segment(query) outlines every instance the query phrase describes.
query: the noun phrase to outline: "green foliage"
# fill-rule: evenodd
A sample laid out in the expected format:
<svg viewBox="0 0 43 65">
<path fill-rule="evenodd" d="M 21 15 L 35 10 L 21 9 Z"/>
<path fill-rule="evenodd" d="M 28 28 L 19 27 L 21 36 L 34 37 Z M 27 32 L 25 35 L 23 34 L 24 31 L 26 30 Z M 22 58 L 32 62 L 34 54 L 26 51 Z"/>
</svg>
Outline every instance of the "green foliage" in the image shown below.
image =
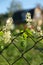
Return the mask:
<svg viewBox="0 0 43 65">
<path fill-rule="evenodd" d="M 22 52 L 26 51 L 27 49 L 31 48 L 35 44 L 34 41 L 36 42 L 37 40 L 39 40 L 40 38 L 37 39 L 38 36 L 37 35 L 35 35 L 30 31 L 30 29 L 26 29 L 26 30 L 20 29 L 20 32 L 19 33 L 16 32 L 16 29 L 12 31 L 11 31 L 12 35 L 11 36 L 12 36 L 12 39 L 13 37 L 16 38 L 14 39 L 14 43 L 19 48 L 19 50 L 13 45 L 13 41 L 11 44 L 7 49 L 4 50 L 2 53 L 4 56 L 9 61 L 10 64 L 12 64 L 18 57 L 20 57 Z M 41 62 L 43 62 L 43 51 L 42 50 L 43 49 L 43 39 L 40 42 L 38 42 L 38 44 L 34 48 L 29 51 L 28 52 L 24 54 L 24 57 L 29 61 L 30 65 L 39 65 Z M 14 65 L 28 65 L 27 62 L 22 58 L 16 62 Z M 0 51 L 5 48 L 3 48 L 10 44 L 9 43 L 5 44 L 4 41 L 0 38 L 0 40 L 2 40 L 2 41 L 0 41 Z M 0 65 L 9 65 L 6 60 L 0 55 Z M 2 31 L 0 31 L 0 37 L 3 37 L 3 32 Z M 20 34 L 21 32 L 23 32 L 22 34 Z M 19 51 L 20 50 L 20 52 Z M 24 32 L 23 31 L 24 31 Z M 36 36 L 36 37 L 35 37 Z M 34 40 L 34 41 L 33 41 Z"/>
<path fill-rule="evenodd" d="M 0 32 L 0 36 L 3 36 L 3 32 L 1 30 Z"/>
</svg>

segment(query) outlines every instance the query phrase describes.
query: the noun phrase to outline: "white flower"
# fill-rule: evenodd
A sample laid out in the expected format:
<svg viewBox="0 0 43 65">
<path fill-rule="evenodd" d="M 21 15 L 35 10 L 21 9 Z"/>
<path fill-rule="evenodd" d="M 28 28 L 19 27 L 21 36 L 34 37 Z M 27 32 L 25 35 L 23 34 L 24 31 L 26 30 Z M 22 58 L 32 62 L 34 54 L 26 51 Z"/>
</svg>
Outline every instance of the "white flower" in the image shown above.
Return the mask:
<svg viewBox="0 0 43 65">
<path fill-rule="evenodd" d="M 20 30 L 18 29 L 15 30 L 17 31 L 15 32 L 20 33 Z"/>
<path fill-rule="evenodd" d="M 12 24 L 6 24 L 6 29 L 9 30 L 13 30 L 14 29 L 14 25 Z"/>
<path fill-rule="evenodd" d="M 30 12 L 29 14 L 28 12 L 26 15 L 26 20 L 27 22 L 31 22 L 32 21 L 31 16 Z"/>
<path fill-rule="evenodd" d="M 30 28 L 30 24 L 31 25 L 29 22 L 26 24 L 28 28 Z"/>
<path fill-rule="evenodd" d="M 40 31 L 41 29 L 41 27 L 39 26 L 37 26 L 37 30 Z"/>
<path fill-rule="evenodd" d="M 14 28 L 13 20 L 14 19 L 10 18 L 6 21 L 6 29 L 11 30 L 9 29 L 13 30 Z"/>
<path fill-rule="evenodd" d="M 9 31 L 5 32 L 7 31 L 5 31 L 3 36 L 5 44 L 6 43 L 11 43 L 11 32 Z"/>
<path fill-rule="evenodd" d="M 11 22 L 11 25 L 13 21 L 12 17 L 10 18 L 8 18 L 6 22 L 6 24 L 10 24 Z"/>
<path fill-rule="evenodd" d="M 43 35 L 42 31 L 41 29 L 40 33 L 41 37 Z"/>
</svg>

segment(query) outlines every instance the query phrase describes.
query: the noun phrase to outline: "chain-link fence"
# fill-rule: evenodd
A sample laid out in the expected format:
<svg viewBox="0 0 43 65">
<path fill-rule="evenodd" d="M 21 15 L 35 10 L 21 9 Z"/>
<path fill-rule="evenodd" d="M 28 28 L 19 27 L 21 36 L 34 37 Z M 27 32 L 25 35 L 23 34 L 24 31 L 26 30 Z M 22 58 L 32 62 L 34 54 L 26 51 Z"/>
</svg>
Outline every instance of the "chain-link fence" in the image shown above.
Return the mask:
<svg viewBox="0 0 43 65">
<path fill-rule="evenodd" d="M 21 32 L 23 33 L 16 34 L 14 39 L 13 38 L 10 44 L 5 47 L 4 48 L 4 49 L 0 51 L 0 55 L 7 61 L 8 65 L 15 65 L 15 63 L 21 59 L 22 58 L 26 61 L 27 65 L 31 65 L 29 61 L 29 59 L 28 61 L 24 55 L 25 54 L 31 50 L 37 45 L 35 44 L 39 44 L 39 43 L 43 38 L 43 36 L 39 36 L 36 41 L 33 39 L 33 36 L 29 36 L 26 38 L 30 38 L 29 37 L 33 40 L 34 44 L 32 47 L 22 52 L 21 51 L 19 47 L 14 43 L 14 40 L 16 38 L 25 32 Z M 11 44 L 12 46 L 12 44 L 16 47 L 21 54 L 17 59 L 15 57 L 15 61 L 14 59 L 13 63 L 10 64 L 9 61 L 10 60 L 6 60 L 8 59 L 2 54 L 5 49 L 7 49 Z M 40 65 L 43 65 L 43 62 L 41 62 Z M 19 64 L 18 63 L 18 65 L 19 65 Z"/>
</svg>

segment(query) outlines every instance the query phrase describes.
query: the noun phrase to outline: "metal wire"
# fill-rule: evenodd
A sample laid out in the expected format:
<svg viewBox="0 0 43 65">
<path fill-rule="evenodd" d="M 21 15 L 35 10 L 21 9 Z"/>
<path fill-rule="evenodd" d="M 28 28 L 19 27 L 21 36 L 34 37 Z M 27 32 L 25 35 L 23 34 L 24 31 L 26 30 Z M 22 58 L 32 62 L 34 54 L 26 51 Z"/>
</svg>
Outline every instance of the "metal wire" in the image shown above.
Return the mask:
<svg viewBox="0 0 43 65">
<path fill-rule="evenodd" d="M 14 43 L 14 39 L 18 37 L 19 36 L 25 32 L 21 32 L 23 33 L 20 33 L 13 36 L 17 36 L 13 38 L 10 44 L 6 46 L 3 50 L 0 51 L 0 55 L 5 59 L 8 64 L 8 65 L 13 65 L 14 64 L 22 58 L 26 61 L 28 65 L 30 65 L 29 61 L 24 57 L 25 52 L 26 53 L 35 47 L 37 43 L 38 44 L 43 38 L 43 36 L 38 37 L 36 41 L 32 38 L 34 37 L 30 35 L 31 36 L 28 35 L 27 39 L 28 37 L 31 38 L 33 40 L 34 44 L 32 47 L 22 52 L 21 52 L 19 47 L 15 45 L 17 44 Z M 2 54 L 4 50 L 8 48 L 12 43 L 18 50 L 21 54 L 20 58 L 19 56 L 12 64 L 8 63 L 10 62 L 6 59 L 8 58 L 4 58 L 6 57 Z M 43 65 L 43 63 L 40 63 L 40 65 Z"/>
</svg>

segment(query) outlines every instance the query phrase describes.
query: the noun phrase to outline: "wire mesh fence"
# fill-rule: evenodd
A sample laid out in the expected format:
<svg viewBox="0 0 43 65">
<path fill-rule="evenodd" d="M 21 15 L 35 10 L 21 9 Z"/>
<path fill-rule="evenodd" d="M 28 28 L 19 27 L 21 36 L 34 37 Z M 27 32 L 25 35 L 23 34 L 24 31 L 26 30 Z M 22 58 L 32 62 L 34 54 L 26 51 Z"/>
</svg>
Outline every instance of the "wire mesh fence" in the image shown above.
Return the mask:
<svg viewBox="0 0 43 65">
<path fill-rule="evenodd" d="M 29 59 L 28 61 L 24 55 L 25 54 L 31 50 L 38 44 L 39 44 L 39 43 L 43 38 L 43 36 L 39 36 L 36 41 L 33 39 L 33 35 L 32 37 L 31 35 L 26 38 L 31 38 L 33 40 L 34 44 L 33 46 L 26 50 L 22 52 L 21 51 L 19 47 L 15 44 L 14 39 L 18 37 L 19 36 L 25 32 L 20 33 L 13 36 L 15 36 L 12 40 L 10 44 L 9 44 L 5 47 L 3 47 L 5 48 L 0 51 L 0 55 L 5 59 L 8 64 L 9 65 L 16 65 L 14 64 L 22 58 L 26 61 L 27 65 L 31 65 L 29 61 Z M 8 59 L 2 54 L 4 50 L 8 48 L 11 44 L 12 46 L 12 44 L 16 47 L 21 54 L 17 59 L 15 57 L 15 61 L 14 59 L 13 63 L 10 64 Z M 38 65 L 43 65 L 43 62 L 42 62 Z M 31 43 L 31 42 L 30 41 L 30 43 Z M 42 48 L 42 50 L 43 50 L 43 49 Z"/>
</svg>

